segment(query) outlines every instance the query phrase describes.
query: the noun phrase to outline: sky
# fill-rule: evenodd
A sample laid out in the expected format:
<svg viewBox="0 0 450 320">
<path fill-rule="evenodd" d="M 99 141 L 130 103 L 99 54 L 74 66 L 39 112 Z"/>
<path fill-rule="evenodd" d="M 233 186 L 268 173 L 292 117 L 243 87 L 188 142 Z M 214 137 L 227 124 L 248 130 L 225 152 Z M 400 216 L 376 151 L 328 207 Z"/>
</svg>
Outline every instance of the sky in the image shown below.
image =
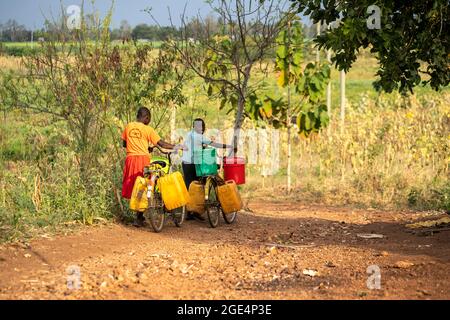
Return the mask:
<svg viewBox="0 0 450 320">
<path fill-rule="evenodd" d="M 115 0 L 115 7 L 112 27 L 119 28 L 121 20 L 127 20 L 133 27 L 139 23 L 155 24 L 148 13 L 141 11 L 149 7 L 152 7 L 152 13 L 160 25 L 170 25 L 168 8 L 169 6 L 174 24 L 179 25 L 180 17 L 184 10 L 186 3 L 186 16 L 195 16 L 199 11 L 201 15 L 207 15 L 211 11 L 209 6 L 205 4 L 203 0 Z M 51 20 L 52 15 L 56 18 L 60 12 L 60 5 L 61 1 L 65 8 L 71 5 L 81 5 L 82 0 L 0 0 L 0 23 L 4 23 L 10 19 L 14 19 L 25 26 L 29 29 L 40 29 L 43 25 L 46 17 Z M 103 13 L 107 12 L 111 4 L 111 0 L 95 0 L 95 6 L 99 11 Z M 85 5 L 87 9 L 92 8 L 90 4 L 92 0 L 85 0 Z"/>
</svg>

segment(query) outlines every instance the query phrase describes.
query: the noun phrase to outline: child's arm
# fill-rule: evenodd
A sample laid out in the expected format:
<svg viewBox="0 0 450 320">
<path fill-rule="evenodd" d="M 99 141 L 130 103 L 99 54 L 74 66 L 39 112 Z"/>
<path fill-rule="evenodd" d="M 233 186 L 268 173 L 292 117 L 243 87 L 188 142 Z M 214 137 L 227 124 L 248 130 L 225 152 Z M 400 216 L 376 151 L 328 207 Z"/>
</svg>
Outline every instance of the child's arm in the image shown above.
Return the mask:
<svg viewBox="0 0 450 320">
<path fill-rule="evenodd" d="M 156 144 L 160 147 L 165 149 L 172 150 L 175 148 L 175 145 L 169 143 L 163 140 L 161 140 Z"/>
<path fill-rule="evenodd" d="M 226 149 L 230 149 L 234 147 L 231 145 L 216 143 L 215 144 L 214 142 L 210 144 L 212 147 L 217 148 Z"/>
<path fill-rule="evenodd" d="M 160 140 L 157 144 L 159 147 L 170 150 L 188 150 L 186 146 L 182 145 L 174 145 L 163 140 Z"/>
</svg>

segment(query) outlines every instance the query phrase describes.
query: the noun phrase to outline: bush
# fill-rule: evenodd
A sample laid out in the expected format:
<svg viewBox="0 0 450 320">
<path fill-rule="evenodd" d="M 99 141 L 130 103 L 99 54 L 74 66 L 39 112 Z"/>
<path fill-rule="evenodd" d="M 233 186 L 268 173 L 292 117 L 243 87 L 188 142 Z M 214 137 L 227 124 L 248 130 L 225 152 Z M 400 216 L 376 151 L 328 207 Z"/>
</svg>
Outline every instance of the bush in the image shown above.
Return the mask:
<svg viewBox="0 0 450 320">
<path fill-rule="evenodd" d="M 37 44 L 33 47 L 28 45 L 21 45 L 9 44 L 11 45 L 0 44 L 0 54 L 8 56 L 21 57 L 26 57 L 34 55 L 39 52 L 41 51 L 41 47 Z"/>
<path fill-rule="evenodd" d="M 114 187 L 120 188 L 120 175 L 107 155 L 112 151 L 107 149 L 101 167 L 91 178 L 92 185 L 87 189 L 80 176 L 79 166 L 74 152 L 71 147 L 72 142 L 69 134 L 63 123 L 49 123 L 45 126 L 38 127 L 33 125 L 34 122 L 45 123 L 38 115 L 22 115 L 22 120 L 18 114 L 0 127 L 0 134 L 5 133 L 0 150 L 0 241 L 9 241 L 31 237 L 48 229 L 55 231 L 73 223 L 90 225 L 102 219 L 110 219 L 121 212 L 115 197 Z"/>
<path fill-rule="evenodd" d="M 17 239 L 32 237 L 37 233 L 49 228 L 53 230 L 57 230 L 69 223 L 73 222 L 90 225 L 103 219 L 107 220 L 112 218 L 117 206 L 108 172 L 100 173 L 92 178 L 96 187 L 88 191 L 82 182 L 76 167 L 72 162 L 73 157 L 69 154 L 60 154 L 57 164 L 53 168 L 51 176 L 43 179 L 39 170 L 36 166 L 24 164 L 13 169 L 3 170 L 0 175 L 0 241 L 9 241 Z"/>
</svg>

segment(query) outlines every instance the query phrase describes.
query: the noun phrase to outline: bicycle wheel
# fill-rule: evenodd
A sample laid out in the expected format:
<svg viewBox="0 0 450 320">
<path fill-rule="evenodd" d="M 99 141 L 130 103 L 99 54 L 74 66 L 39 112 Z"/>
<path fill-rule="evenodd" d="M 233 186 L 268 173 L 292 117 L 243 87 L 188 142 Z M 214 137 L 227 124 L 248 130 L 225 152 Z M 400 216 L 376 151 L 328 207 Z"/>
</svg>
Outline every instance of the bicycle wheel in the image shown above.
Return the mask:
<svg viewBox="0 0 450 320">
<path fill-rule="evenodd" d="M 231 214 L 225 214 L 222 210 L 223 217 L 226 223 L 229 224 L 233 224 L 235 221 L 237 217 L 237 212 L 229 213 Z"/>
<path fill-rule="evenodd" d="M 209 190 L 208 193 L 208 199 L 206 203 L 206 211 L 208 218 L 209 223 L 212 228 L 217 228 L 217 227 L 219 223 L 219 218 L 221 210 L 220 204 L 217 196 L 215 183 L 211 181 L 212 182 L 208 182 L 209 186 L 207 189 Z"/>
<path fill-rule="evenodd" d="M 181 227 L 185 219 L 186 211 L 186 207 L 184 206 L 180 208 L 174 210 L 173 214 L 173 218 L 175 225 L 179 228 Z"/>
<path fill-rule="evenodd" d="M 164 204 L 162 200 L 161 195 L 159 192 L 155 192 L 153 202 L 149 209 L 146 211 L 148 220 L 149 220 L 151 225 L 153 229 L 156 233 L 160 233 L 162 230 L 164 226 L 165 220 L 165 215 Z"/>
</svg>

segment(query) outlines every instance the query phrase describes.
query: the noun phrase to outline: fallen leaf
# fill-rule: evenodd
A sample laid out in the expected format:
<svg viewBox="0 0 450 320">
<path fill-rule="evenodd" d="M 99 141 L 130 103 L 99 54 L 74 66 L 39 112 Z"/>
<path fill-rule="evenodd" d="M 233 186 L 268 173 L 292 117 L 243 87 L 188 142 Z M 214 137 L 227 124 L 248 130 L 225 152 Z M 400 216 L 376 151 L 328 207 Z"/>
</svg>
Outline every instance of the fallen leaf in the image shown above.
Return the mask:
<svg viewBox="0 0 450 320">
<path fill-rule="evenodd" d="M 313 277 L 317 276 L 319 273 L 318 271 L 310 269 L 304 269 L 303 272 L 304 275 L 309 275 L 307 276 Z"/>
<path fill-rule="evenodd" d="M 190 266 L 185 265 L 183 266 L 180 271 L 184 274 L 187 274 L 193 266 L 193 264 L 189 265 Z"/>
<path fill-rule="evenodd" d="M 269 254 L 275 254 L 277 252 L 277 248 L 274 246 L 273 246 L 269 248 L 268 251 Z"/>
<path fill-rule="evenodd" d="M 411 262 L 407 261 L 399 261 L 395 263 L 394 267 L 402 269 L 406 269 L 411 267 L 415 265 Z"/>
<path fill-rule="evenodd" d="M 318 290 L 326 289 L 326 287 L 324 283 L 320 283 L 319 286 L 314 287 L 313 290 L 317 291 Z"/>
<path fill-rule="evenodd" d="M 384 238 L 384 236 L 380 234 L 357 234 L 357 237 L 367 239 L 380 239 Z"/>
<path fill-rule="evenodd" d="M 356 294 L 360 297 L 364 297 L 368 295 L 368 293 L 366 292 L 359 292 Z"/>
<path fill-rule="evenodd" d="M 386 251 L 383 251 L 379 253 L 374 254 L 376 255 L 374 256 L 381 257 L 379 256 L 385 257 L 389 255 L 390 254 Z"/>
<path fill-rule="evenodd" d="M 424 290 L 419 290 L 417 291 L 423 295 L 428 296 L 432 295 L 430 293 Z"/>
</svg>

